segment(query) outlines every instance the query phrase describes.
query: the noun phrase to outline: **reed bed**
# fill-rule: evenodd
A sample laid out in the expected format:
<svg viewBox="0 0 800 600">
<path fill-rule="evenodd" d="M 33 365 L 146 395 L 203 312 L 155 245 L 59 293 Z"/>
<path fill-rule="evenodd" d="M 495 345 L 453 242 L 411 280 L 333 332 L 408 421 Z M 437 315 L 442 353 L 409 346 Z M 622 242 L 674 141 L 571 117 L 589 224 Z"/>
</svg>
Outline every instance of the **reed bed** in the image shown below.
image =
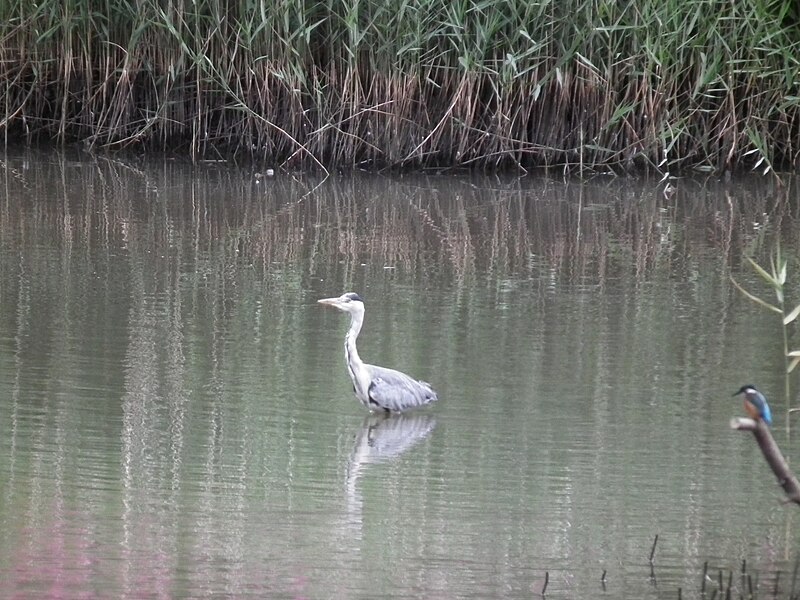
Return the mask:
<svg viewBox="0 0 800 600">
<path fill-rule="evenodd" d="M 136 148 L 186 153 L 195 158 L 247 157 L 286 167 L 467 167 L 487 169 L 561 165 L 569 169 L 626 170 L 641 167 L 663 171 L 689 167 L 715 172 L 746 168 L 798 168 L 800 161 L 800 10 L 794 0 L 635 0 L 496 1 L 466 0 L 313 1 L 127 0 L 7 0 L 0 4 L 0 117 L 6 141 L 80 141 L 90 148 Z"/>
</svg>

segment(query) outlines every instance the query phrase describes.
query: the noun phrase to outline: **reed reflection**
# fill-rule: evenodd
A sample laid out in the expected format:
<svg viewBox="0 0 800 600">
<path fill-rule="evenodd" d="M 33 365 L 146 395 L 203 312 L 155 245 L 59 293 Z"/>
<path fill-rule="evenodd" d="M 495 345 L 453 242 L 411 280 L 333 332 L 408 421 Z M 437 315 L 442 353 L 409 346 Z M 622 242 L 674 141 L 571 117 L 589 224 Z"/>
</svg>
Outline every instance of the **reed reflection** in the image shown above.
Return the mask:
<svg viewBox="0 0 800 600">
<path fill-rule="evenodd" d="M 556 269 L 561 277 L 605 279 L 621 252 L 632 259 L 640 278 L 659 264 L 676 267 L 704 248 L 714 247 L 733 257 L 764 245 L 763 231 L 787 231 L 797 217 L 784 198 L 791 198 L 797 181 L 785 180 L 785 187 L 737 185 L 729 189 L 723 182 L 679 180 L 675 193 L 666 198 L 657 182 L 632 185 L 619 179 L 566 183 L 549 179 L 462 179 L 434 177 L 409 177 L 397 180 L 374 176 L 336 177 L 323 182 L 309 177 L 277 177 L 268 181 L 247 170 L 223 165 L 189 165 L 166 161 L 143 166 L 125 160 L 89 158 L 79 162 L 59 153 L 3 159 L 7 199 L 0 205 L 0 243 L 11 244 L 21 236 L 46 235 L 57 242 L 66 257 L 78 246 L 102 250 L 89 256 L 98 268 L 105 268 L 103 251 L 176 253 L 185 268 L 201 273 L 247 266 L 269 271 L 296 266 L 311 275 L 324 272 L 330 263 L 338 263 L 342 284 L 347 288 L 363 265 L 404 269 L 420 280 L 446 276 L 459 280 L 481 271 L 516 276 Z"/>
</svg>

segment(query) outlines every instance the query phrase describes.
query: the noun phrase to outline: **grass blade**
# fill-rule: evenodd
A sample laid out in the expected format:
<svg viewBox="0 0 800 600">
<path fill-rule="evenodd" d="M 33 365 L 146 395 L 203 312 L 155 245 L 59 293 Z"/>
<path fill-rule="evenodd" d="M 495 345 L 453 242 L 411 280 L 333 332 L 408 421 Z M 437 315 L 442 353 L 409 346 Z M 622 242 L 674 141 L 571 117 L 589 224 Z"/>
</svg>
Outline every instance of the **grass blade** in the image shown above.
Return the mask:
<svg viewBox="0 0 800 600">
<path fill-rule="evenodd" d="M 774 312 L 776 312 L 782 315 L 783 314 L 782 310 L 778 307 L 771 304 L 752 294 L 747 291 L 742 287 L 731 277 L 730 280 L 737 289 L 750 300 Z"/>
</svg>

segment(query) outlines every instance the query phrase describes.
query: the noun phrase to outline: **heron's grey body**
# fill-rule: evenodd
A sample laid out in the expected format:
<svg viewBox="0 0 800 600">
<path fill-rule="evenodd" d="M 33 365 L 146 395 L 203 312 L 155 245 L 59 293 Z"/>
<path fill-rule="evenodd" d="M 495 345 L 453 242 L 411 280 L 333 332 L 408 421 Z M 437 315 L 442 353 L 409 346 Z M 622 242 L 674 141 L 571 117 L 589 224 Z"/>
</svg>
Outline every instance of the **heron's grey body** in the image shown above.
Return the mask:
<svg viewBox="0 0 800 600">
<path fill-rule="evenodd" d="M 428 383 L 416 380 L 399 371 L 365 363 L 360 359 L 356 346 L 356 340 L 362 327 L 364 315 L 364 302 L 356 293 L 348 292 L 337 298 L 320 299 L 319 303 L 332 306 L 351 315 L 350 328 L 345 338 L 345 355 L 348 372 L 352 381 L 355 394 L 361 403 L 370 410 L 382 410 L 388 412 L 400 412 L 436 401 L 438 396 Z"/>
</svg>

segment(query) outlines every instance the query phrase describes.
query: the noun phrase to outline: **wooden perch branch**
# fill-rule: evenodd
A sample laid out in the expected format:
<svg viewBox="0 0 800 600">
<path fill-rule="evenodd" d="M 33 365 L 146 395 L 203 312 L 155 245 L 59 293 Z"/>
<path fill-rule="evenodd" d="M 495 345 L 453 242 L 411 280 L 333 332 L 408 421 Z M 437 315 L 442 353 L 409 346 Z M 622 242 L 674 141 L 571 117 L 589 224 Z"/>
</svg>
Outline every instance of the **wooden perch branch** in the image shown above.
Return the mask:
<svg viewBox="0 0 800 600">
<path fill-rule="evenodd" d="M 742 431 L 752 431 L 761 450 L 766 460 L 790 501 L 800 505 L 800 483 L 790 469 L 771 433 L 769 428 L 761 421 L 757 422 L 749 418 L 732 418 L 730 424 L 730 428 Z"/>
</svg>

